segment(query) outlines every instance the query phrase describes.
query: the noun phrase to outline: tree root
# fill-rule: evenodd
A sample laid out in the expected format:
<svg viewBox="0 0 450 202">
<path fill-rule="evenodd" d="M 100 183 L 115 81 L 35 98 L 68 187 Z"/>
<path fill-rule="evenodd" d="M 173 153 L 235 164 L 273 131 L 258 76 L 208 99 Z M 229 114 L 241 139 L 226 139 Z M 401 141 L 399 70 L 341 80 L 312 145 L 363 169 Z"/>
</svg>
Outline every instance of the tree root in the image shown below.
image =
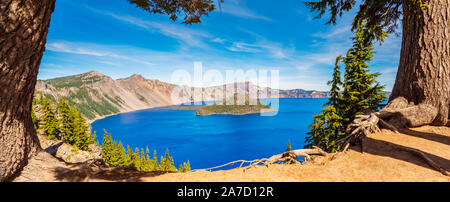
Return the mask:
<svg viewBox="0 0 450 202">
<path fill-rule="evenodd" d="M 426 155 L 422 152 L 416 149 L 408 148 L 404 148 L 398 147 L 398 149 L 410 152 L 418 156 L 427 162 L 428 166 L 429 165 L 436 170 L 442 173 L 443 175 L 450 176 L 450 172 L 440 166 L 432 160 Z"/>
<path fill-rule="evenodd" d="M 347 136 L 339 140 L 343 145 L 361 143 L 363 138 L 372 133 L 379 132 L 381 127 L 398 133 L 399 129 L 406 127 L 416 127 L 424 125 L 443 125 L 447 124 L 447 119 L 441 117 L 439 109 L 427 103 L 415 104 L 402 97 L 398 97 L 391 101 L 380 111 L 372 113 L 368 115 L 360 115 L 356 116 L 352 123 L 347 127 L 346 132 Z M 441 107 L 445 112 L 449 108 Z"/>
<path fill-rule="evenodd" d="M 314 146 L 313 149 L 304 149 L 294 150 L 275 155 L 269 158 L 258 159 L 249 161 L 245 160 L 240 160 L 231 162 L 218 166 L 210 168 L 204 169 L 197 169 L 192 171 L 197 171 L 202 170 L 211 171 L 215 169 L 223 167 L 237 163 L 241 163 L 239 167 L 240 169 L 244 164 L 248 164 L 247 166 L 243 167 L 244 171 L 248 169 L 256 166 L 261 164 L 267 166 L 279 162 L 301 164 L 300 162 L 295 159 L 300 156 L 305 157 L 306 160 L 311 160 L 311 156 L 314 155 L 319 155 L 324 156 L 328 155 L 328 153 L 319 148 Z"/>
</svg>

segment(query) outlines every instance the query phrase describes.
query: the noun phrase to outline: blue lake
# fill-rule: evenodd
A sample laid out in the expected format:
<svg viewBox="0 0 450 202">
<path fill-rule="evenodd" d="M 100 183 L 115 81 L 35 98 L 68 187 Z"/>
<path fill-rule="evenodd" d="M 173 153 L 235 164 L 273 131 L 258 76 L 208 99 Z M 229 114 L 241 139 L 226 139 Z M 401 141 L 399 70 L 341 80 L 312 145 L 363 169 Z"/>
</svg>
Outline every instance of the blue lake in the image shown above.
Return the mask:
<svg viewBox="0 0 450 202">
<path fill-rule="evenodd" d="M 195 111 L 185 110 L 175 110 L 167 108 L 157 108 L 115 115 L 96 121 L 92 124 L 93 131 L 97 131 L 97 139 L 101 144 L 103 136 L 103 129 L 112 134 L 113 139 L 122 141 L 124 146 L 144 148 L 148 146 L 152 154 L 155 149 L 158 153 L 158 157 L 162 156 L 168 147 L 177 167 L 181 163 L 189 160 L 193 169 L 213 167 L 237 160 L 250 160 L 268 157 L 285 151 L 289 139 L 293 149 L 303 148 L 305 136 L 308 131 L 308 126 L 312 121 L 314 113 L 319 113 L 323 105 L 329 99 L 306 99 L 279 99 L 279 112 L 274 116 L 261 116 L 260 114 L 238 115 L 195 116 Z M 271 100 L 261 100 L 267 103 Z"/>
</svg>

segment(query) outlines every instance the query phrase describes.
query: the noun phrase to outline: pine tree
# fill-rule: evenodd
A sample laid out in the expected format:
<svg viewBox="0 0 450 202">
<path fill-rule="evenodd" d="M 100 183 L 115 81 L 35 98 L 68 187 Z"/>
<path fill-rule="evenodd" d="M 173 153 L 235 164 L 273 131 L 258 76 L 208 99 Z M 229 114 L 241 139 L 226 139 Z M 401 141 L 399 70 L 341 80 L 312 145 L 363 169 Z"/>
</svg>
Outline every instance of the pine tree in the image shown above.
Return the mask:
<svg viewBox="0 0 450 202">
<path fill-rule="evenodd" d="M 75 142 L 74 131 L 75 124 L 74 123 L 75 115 L 73 111 L 65 100 L 61 99 L 60 99 L 58 103 L 57 108 L 58 113 L 60 116 L 59 123 L 59 127 L 61 132 L 60 137 L 61 135 L 62 140 L 72 145 L 74 145 Z"/>
<path fill-rule="evenodd" d="M 161 170 L 159 161 L 158 159 L 156 150 L 154 150 L 154 152 L 152 164 L 153 167 L 152 168 L 153 171 L 157 171 Z"/>
<path fill-rule="evenodd" d="M 345 79 L 343 85 L 344 89 L 343 94 L 343 124 L 348 125 L 357 115 L 379 110 L 381 103 L 386 100 L 387 96 L 382 90 L 385 88 L 376 81 L 376 77 L 379 76 L 379 73 L 369 73 L 369 67 L 367 63 L 371 61 L 374 51 L 372 42 L 367 42 L 364 34 L 368 32 L 364 22 L 359 22 L 355 35 L 353 38 L 353 46 L 349 50 L 343 60 L 346 68 L 345 75 Z"/>
<path fill-rule="evenodd" d="M 88 151 L 89 149 L 89 145 L 92 141 L 92 134 L 89 132 L 88 127 L 86 124 L 86 120 L 80 112 L 76 111 L 76 109 L 74 109 L 74 122 L 73 120 L 74 126 L 73 134 L 74 138 L 74 145 L 83 150 Z"/>
<path fill-rule="evenodd" d="M 186 162 L 184 162 L 181 164 L 180 165 L 178 171 L 178 172 L 182 172 L 182 173 L 186 172 L 190 172 L 191 171 L 189 159 L 186 164 Z"/>
<path fill-rule="evenodd" d="M 43 131 L 47 138 L 54 140 L 58 139 L 58 136 L 59 132 L 57 128 L 58 128 L 58 123 L 56 118 L 56 114 L 52 107 L 52 101 L 49 99 L 44 97 L 42 98 L 43 106 L 43 120 L 42 118 L 43 126 Z"/>
<path fill-rule="evenodd" d="M 379 85 L 375 79 L 379 73 L 369 74 L 367 62 L 371 60 L 373 52 L 373 46 L 371 42 L 364 41 L 364 35 L 366 31 L 363 23 L 361 23 L 358 28 L 353 39 L 353 47 L 350 49 L 345 57 L 337 56 L 333 75 L 333 79 L 327 83 L 331 86 L 331 96 L 319 115 L 316 114 L 313 119 L 313 123 L 309 126 L 310 130 L 305 141 L 307 143 L 305 147 L 317 146 L 328 152 L 335 152 L 341 150 L 341 145 L 336 142 L 345 136 L 345 130 L 347 126 L 356 115 L 369 111 L 375 111 L 380 107 L 382 102 L 386 99 L 386 94 L 382 92 L 383 86 Z M 342 61 L 345 65 L 345 72 L 344 81 L 341 83 L 341 74 L 339 64 Z M 344 88 L 342 92 L 340 86 Z"/>
<path fill-rule="evenodd" d="M 184 172 L 190 172 L 191 170 L 190 163 L 189 159 L 186 164 L 184 166 Z"/>
<path fill-rule="evenodd" d="M 34 105 L 32 105 L 31 116 L 33 125 L 35 130 L 38 130 L 39 126 L 39 121 L 37 117 L 34 109 Z"/>
<path fill-rule="evenodd" d="M 125 166 L 126 164 L 126 166 L 130 166 L 133 165 L 133 161 L 132 157 L 134 156 L 134 152 L 133 151 L 129 145 L 127 145 L 126 160 Z"/>
<path fill-rule="evenodd" d="M 103 159 L 109 164 L 113 163 L 112 162 L 111 160 L 112 156 L 113 144 L 111 137 L 107 132 L 105 129 L 104 132 L 102 147 L 102 152 L 101 154 Z"/>
<path fill-rule="evenodd" d="M 169 149 L 167 147 L 164 157 L 161 158 L 161 164 L 160 162 L 161 170 L 164 171 L 177 171 L 176 167 L 174 166 L 174 162 L 172 157 L 171 157 L 169 153 Z"/>
<path fill-rule="evenodd" d="M 291 151 L 292 149 L 291 144 L 289 139 L 288 142 L 288 143 L 286 151 Z"/>
<path fill-rule="evenodd" d="M 135 148 L 135 151 L 134 151 L 132 159 L 133 159 L 133 163 L 136 168 L 138 171 L 142 171 L 141 162 L 139 150 L 138 148 Z"/>
<path fill-rule="evenodd" d="M 306 137 L 305 142 L 307 143 L 305 147 L 309 148 L 313 146 L 317 146 L 328 152 L 334 152 L 340 150 L 340 145 L 336 141 L 340 139 L 345 133 L 345 128 L 342 122 L 341 113 L 342 115 L 342 96 L 340 91 L 340 87 L 342 84 L 340 77 L 340 68 L 339 64 L 343 57 L 339 56 L 336 59 L 333 75 L 333 79 L 327 83 L 331 85 L 330 96 L 331 94 L 329 101 L 324 105 L 324 109 L 322 109 L 321 114 L 316 114 L 313 118 L 313 123 L 309 126 L 310 130 L 307 134 L 310 135 Z"/>
<path fill-rule="evenodd" d="M 122 142 L 118 141 L 120 142 L 113 141 L 113 145 L 111 157 L 111 165 L 118 166 L 125 166 L 126 164 L 126 158 L 125 149 L 123 146 Z"/>
</svg>

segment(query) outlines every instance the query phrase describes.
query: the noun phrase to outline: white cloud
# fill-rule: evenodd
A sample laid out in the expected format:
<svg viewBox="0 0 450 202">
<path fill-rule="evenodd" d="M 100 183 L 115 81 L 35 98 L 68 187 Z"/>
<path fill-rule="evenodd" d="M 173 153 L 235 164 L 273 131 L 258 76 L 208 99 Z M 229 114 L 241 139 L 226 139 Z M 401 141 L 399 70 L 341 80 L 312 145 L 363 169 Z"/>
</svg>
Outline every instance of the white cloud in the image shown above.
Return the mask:
<svg viewBox="0 0 450 202">
<path fill-rule="evenodd" d="M 241 4 L 242 2 L 243 1 L 235 0 L 226 0 L 221 6 L 221 12 L 239 17 L 248 19 L 252 19 L 268 21 L 272 21 L 273 20 L 265 16 L 258 14 L 255 12 L 247 8 L 245 5 Z"/>
<path fill-rule="evenodd" d="M 235 52 L 247 52 L 252 53 L 261 52 L 261 48 L 256 45 L 246 43 L 238 42 L 234 42 L 233 41 L 232 46 L 228 47 L 228 50 Z"/>
<path fill-rule="evenodd" d="M 325 33 L 321 33 L 313 34 L 313 36 L 318 37 L 325 39 L 336 39 L 334 38 L 345 36 L 349 36 L 351 33 L 351 26 L 349 25 L 345 26 L 334 26 L 332 30 L 329 32 Z"/>
<path fill-rule="evenodd" d="M 60 41 L 58 42 L 48 42 L 46 45 L 46 49 L 50 51 L 64 53 L 76 54 L 81 55 L 86 55 L 98 57 L 108 57 L 112 58 L 121 59 L 146 65 L 150 66 L 154 64 L 145 60 L 139 59 L 136 57 L 132 57 L 120 54 L 119 53 L 123 47 L 113 46 L 115 47 L 93 44 L 72 42 Z M 105 64 L 105 61 L 101 62 Z"/>
<path fill-rule="evenodd" d="M 212 42 L 223 44 L 224 44 L 225 40 L 221 38 L 218 37 L 214 39 L 213 38 Z"/>
<path fill-rule="evenodd" d="M 91 50 L 86 50 L 85 48 L 79 47 L 75 47 L 68 45 L 70 44 L 59 42 L 55 42 L 51 43 L 47 43 L 46 45 L 46 49 L 51 51 L 58 52 L 68 53 L 85 55 L 98 56 L 104 56 L 108 55 L 108 53 Z"/>
<path fill-rule="evenodd" d="M 187 25 L 178 24 L 170 23 L 164 23 L 153 21 L 140 19 L 140 18 L 129 16 L 119 15 L 109 12 L 99 10 L 92 8 L 88 7 L 86 8 L 90 10 L 99 14 L 111 17 L 115 19 L 144 29 L 151 32 L 156 32 L 161 34 L 175 39 L 182 43 L 182 46 L 203 47 L 208 47 L 208 45 L 204 43 L 204 39 L 213 37 L 209 33 L 204 31 L 192 29 L 187 27 Z"/>
</svg>

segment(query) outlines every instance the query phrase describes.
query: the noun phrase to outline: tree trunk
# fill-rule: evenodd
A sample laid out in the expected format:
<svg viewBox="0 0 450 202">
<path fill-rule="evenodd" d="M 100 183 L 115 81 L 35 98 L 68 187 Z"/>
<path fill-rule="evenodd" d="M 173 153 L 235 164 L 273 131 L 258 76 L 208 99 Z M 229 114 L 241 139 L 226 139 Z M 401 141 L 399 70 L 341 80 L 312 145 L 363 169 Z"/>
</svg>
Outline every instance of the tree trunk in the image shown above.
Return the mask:
<svg viewBox="0 0 450 202">
<path fill-rule="evenodd" d="M 31 105 L 39 67 L 45 48 L 46 38 L 50 22 L 51 15 L 54 9 L 55 0 L 1 0 L 0 3 L 0 111 L 0 181 L 10 181 L 26 164 L 28 159 L 40 149 L 39 143 L 31 118 Z"/>
<path fill-rule="evenodd" d="M 415 2 L 405 0 L 403 4 L 403 16 L 402 45 L 399 66 L 395 84 L 387 106 L 380 111 L 369 115 L 357 116 L 347 128 L 346 132 L 347 136 L 339 141 L 345 145 L 361 143 L 363 138 L 369 134 L 379 131 L 378 126 L 398 132 L 401 128 L 408 127 L 415 127 L 426 125 L 450 126 L 450 28 L 449 24 L 450 18 L 450 0 L 427 0 L 428 7 L 422 9 L 415 7 L 408 7 Z"/>
<path fill-rule="evenodd" d="M 399 65 L 395 83 L 386 111 L 399 112 L 393 123 L 397 122 L 398 127 L 406 124 L 406 126 L 413 127 L 430 124 L 444 126 L 449 125 L 450 107 L 450 28 L 449 24 L 450 18 L 450 0 L 429 0 L 425 2 L 430 6 L 427 8 L 421 9 L 413 8 L 406 3 L 403 4 L 403 18 L 402 45 Z"/>
</svg>

